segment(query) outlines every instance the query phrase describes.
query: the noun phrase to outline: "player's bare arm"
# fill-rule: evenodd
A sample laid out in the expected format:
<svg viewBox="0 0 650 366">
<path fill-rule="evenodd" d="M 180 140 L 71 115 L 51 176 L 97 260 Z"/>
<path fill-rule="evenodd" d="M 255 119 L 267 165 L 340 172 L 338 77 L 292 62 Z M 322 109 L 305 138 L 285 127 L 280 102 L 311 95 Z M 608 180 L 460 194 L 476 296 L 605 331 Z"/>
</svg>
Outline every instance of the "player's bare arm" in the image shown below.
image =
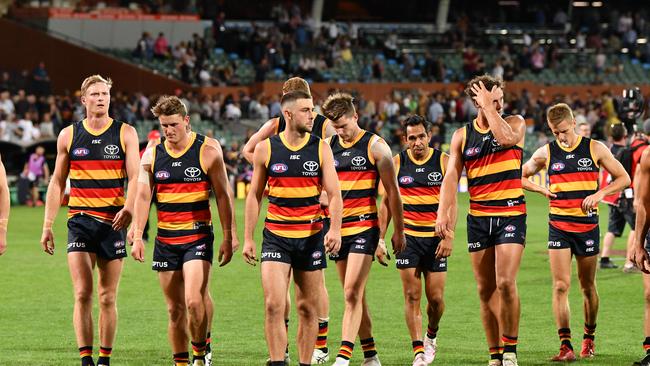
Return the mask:
<svg viewBox="0 0 650 366">
<path fill-rule="evenodd" d="M 447 236 L 441 240 L 437 247 L 435 254 L 437 259 L 444 258 L 451 256 L 452 251 L 453 247 L 453 235 Z M 456 222 L 457 218 L 457 208 L 455 204 L 448 208 L 447 214 L 451 222 Z M 442 167 L 446 173 L 448 168 L 450 159 L 448 154 L 443 153 L 442 158 Z"/>
<path fill-rule="evenodd" d="M 126 201 L 124 207 L 118 212 L 113 220 L 112 226 L 115 231 L 125 229 L 131 223 L 134 206 L 135 194 L 128 194 L 128 192 L 135 192 L 137 189 L 137 179 L 140 168 L 139 143 L 136 131 L 133 127 L 125 124 L 123 127 L 125 129 L 124 133 L 124 137 L 126 164 L 126 171 L 128 179 Z"/>
<path fill-rule="evenodd" d="M 593 154 L 597 164 L 608 171 L 612 178 L 612 182 L 611 183 L 594 194 L 587 197 L 583 200 L 582 207 L 584 211 L 588 211 L 591 208 L 596 207 L 603 198 L 609 194 L 616 193 L 621 191 L 630 185 L 631 179 L 619 161 L 615 159 L 611 152 L 603 143 L 593 140 L 591 141 Z"/>
<path fill-rule="evenodd" d="M 253 163 L 254 157 L 254 151 L 258 143 L 274 135 L 276 132 L 279 121 L 279 118 L 272 118 L 263 124 L 261 128 L 257 132 L 253 134 L 244 146 L 242 150 L 242 154 L 249 163 Z"/>
<path fill-rule="evenodd" d="M 144 243 L 142 239 L 144 228 L 148 219 L 152 195 L 153 179 L 152 167 L 153 161 L 153 152 L 155 145 L 146 149 L 142 157 L 137 183 L 137 194 L 135 195 L 133 223 L 130 232 L 130 234 L 133 245 L 131 252 L 132 257 L 139 262 L 144 262 Z"/>
<path fill-rule="evenodd" d="M 246 198 L 245 211 L 244 240 L 243 257 L 248 264 L 255 265 L 258 260 L 256 256 L 256 245 L 254 239 L 254 232 L 258 221 L 261 201 L 267 180 L 266 167 L 266 161 L 270 152 L 267 142 L 256 145 L 252 163 L 254 169 L 249 192 Z"/>
<path fill-rule="evenodd" d="M 531 182 L 529 178 L 534 175 L 545 167 L 549 158 L 547 145 L 544 145 L 536 150 L 531 158 L 522 166 L 522 186 L 525 190 L 539 193 L 548 198 L 556 198 L 555 194 L 551 193 L 549 189 Z"/>
<path fill-rule="evenodd" d="M 394 253 L 399 253 L 404 249 L 406 242 L 404 231 L 403 212 L 403 207 L 401 198 L 398 187 L 393 160 L 392 154 L 390 149 L 383 139 L 378 139 L 371 145 L 371 152 L 373 156 L 381 182 L 386 192 L 384 200 L 386 200 L 393 218 L 394 233 L 391 239 Z"/>
<path fill-rule="evenodd" d="M 73 127 L 69 126 L 62 130 L 57 139 L 57 154 L 54 171 L 48 186 L 45 205 L 45 212 L 42 236 L 40 242 L 44 251 L 53 256 L 55 247 L 52 225 L 60 208 L 64 190 L 69 172 L 69 154 L 68 147 L 72 138 Z"/>
<path fill-rule="evenodd" d="M 218 260 L 221 266 L 227 265 L 232 258 L 232 221 L 234 220 L 232 203 L 228 191 L 229 182 L 228 182 L 223 155 L 221 151 L 212 146 L 206 144 L 203 148 L 201 165 L 206 167 L 207 174 L 210 180 L 216 199 L 223 236 L 223 240 L 219 250 Z"/>
<path fill-rule="evenodd" d="M 386 233 L 392 217 L 383 186 L 380 184 L 378 191 L 383 192 L 378 214 L 379 228 L 379 240 L 377 248 L 375 252 L 375 256 L 380 264 L 384 266 L 388 266 L 388 260 L 390 260 L 390 256 L 386 248 L 385 239 Z M 393 163 L 396 175 L 398 171 L 400 162 L 399 159 L 399 153 L 393 157 Z"/>
<path fill-rule="evenodd" d="M 650 256 L 645 249 L 645 239 L 650 227 L 650 222 L 648 219 L 648 211 L 650 211 L 650 148 L 643 151 L 635 176 L 635 190 L 636 214 L 634 247 L 631 259 L 637 268 L 650 275 Z"/>
<path fill-rule="evenodd" d="M 235 207 L 234 201 L 235 197 L 234 192 L 230 184 L 227 184 L 227 191 L 230 202 L 232 209 L 232 222 L 231 226 L 232 246 L 232 253 L 236 252 L 239 248 L 240 243 L 238 238 L 237 231 Z M 214 147 L 222 157 L 224 156 L 222 147 L 220 143 L 216 139 L 207 137 L 205 139 L 207 144 Z M 225 162 L 223 165 L 224 170 L 224 174 L 228 177 Z"/>
<path fill-rule="evenodd" d="M 320 144 L 322 159 L 322 180 L 323 190 L 327 193 L 330 216 L 330 226 L 329 231 L 325 234 L 324 241 L 325 248 L 327 253 L 337 254 L 340 248 L 341 242 L 341 233 L 342 211 L 343 204 L 342 199 L 339 181 L 334 164 L 333 154 L 329 145 L 321 141 Z"/>
<path fill-rule="evenodd" d="M 458 182 L 463 168 L 462 151 L 463 129 L 459 129 L 453 133 L 451 141 L 449 159 L 446 168 L 446 172 L 444 176 L 440 192 L 439 205 L 437 215 L 435 231 L 441 239 L 445 239 L 449 236 L 452 240 L 456 222 L 455 218 L 452 222 L 452 217 L 450 217 L 450 210 L 456 210 L 457 200 L 456 195 Z"/>
<path fill-rule="evenodd" d="M 324 138 L 328 138 L 336 134 L 336 131 L 332 124 L 332 122 L 328 119 L 324 122 L 324 126 L 325 132 L 324 130 L 323 136 Z"/>
<path fill-rule="evenodd" d="M 495 85 L 490 91 L 484 85 L 480 80 L 479 83 L 472 85 L 472 90 L 475 94 L 474 100 L 484 113 L 491 130 L 498 143 L 505 148 L 513 146 L 523 142 L 525 134 L 525 122 L 521 116 L 517 115 L 509 116 L 504 119 L 496 106 L 497 102 L 503 98 L 503 90 Z"/>
<path fill-rule="evenodd" d="M 0 159 L 0 256 L 6 251 L 7 241 L 7 232 L 10 208 L 10 203 L 9 190 L 7 182 L 6 173 L 4 166 Z"/>
</svg>

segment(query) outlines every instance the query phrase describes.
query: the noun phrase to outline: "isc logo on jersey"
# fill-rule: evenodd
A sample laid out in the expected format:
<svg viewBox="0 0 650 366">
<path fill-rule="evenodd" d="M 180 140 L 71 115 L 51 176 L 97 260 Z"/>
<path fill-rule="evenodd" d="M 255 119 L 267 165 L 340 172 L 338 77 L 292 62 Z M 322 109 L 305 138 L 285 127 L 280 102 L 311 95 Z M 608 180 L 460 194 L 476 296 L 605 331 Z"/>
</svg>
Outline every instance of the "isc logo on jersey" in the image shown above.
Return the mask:
<svg viewBox="0 0 650 366">
<path fill-rule="evenodd" d="M 286 164 L 280 163 L 276 163 L 271 166 L 271 171 L 275 173 L 283 173 L 287 171 L 288 170 L 288 166 Z"/>
<path fill-rule="evenodd" d="M 551 167 L 551 170 L 556 171 L 560 171 L 564 169 L 565 168 L 565 164 L 561 162 L 555 162 L 557 163 L 553 163 Z"/>
<path fill-rule="evenodd" d="M 85 148 L 75 148 L 72 153 L 74 156 L 81 157 L 86 156 L 90 153 L 89 149 Z"/>
<path fill-rule="evenodd" d="M 402 176 L 401 178 L 400 176 L 399 183 L 402 184 L 407 185 L 413 183 L 414 179 L 413 177 L 409 176 Z"/>
<path fill-rule="evenodd" d="M 171 177 L 170 172 L 162 170 L 155 173 L 155 178 L 159 180 L 165 180 Z"/>
</svg>

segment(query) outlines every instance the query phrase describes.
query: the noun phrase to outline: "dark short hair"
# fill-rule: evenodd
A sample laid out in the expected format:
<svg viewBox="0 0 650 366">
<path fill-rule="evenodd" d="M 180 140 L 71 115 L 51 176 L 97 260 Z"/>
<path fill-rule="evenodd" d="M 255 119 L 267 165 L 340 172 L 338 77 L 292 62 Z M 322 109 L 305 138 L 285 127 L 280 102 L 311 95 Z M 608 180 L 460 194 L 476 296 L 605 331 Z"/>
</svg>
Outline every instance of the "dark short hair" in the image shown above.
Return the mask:
<svg viewBox="0 0 650 366">
<path fill-rule="evenodd" d="M 620 140 L 624 138 L 627 134 L 627 132 L 626 128 L 623 123 L 616 123 L 618 124 L 613 124 L 611 130 L 611 137 L 615 140 Z"/>
<path fill-rule="evenodd" d="M 310 94 L 303 91 L 292 91 L 283 95 L 281 99 L 281 106 L 284 106 L 283 107 L 287 104 L 295 101 L 299 99 L 312 99 L 312 97 Z"/>
<path fill-rule="evenodd" d="M 423 117 L 419 115 L 415 114 L 408 117 L 402 122 L 402 132 L 405 137 L 407 133 L 407 129 L 409 126 L 413 126 L 422 125 L 428 134 L 431 130 L 431 124 Z"/>
</svg>

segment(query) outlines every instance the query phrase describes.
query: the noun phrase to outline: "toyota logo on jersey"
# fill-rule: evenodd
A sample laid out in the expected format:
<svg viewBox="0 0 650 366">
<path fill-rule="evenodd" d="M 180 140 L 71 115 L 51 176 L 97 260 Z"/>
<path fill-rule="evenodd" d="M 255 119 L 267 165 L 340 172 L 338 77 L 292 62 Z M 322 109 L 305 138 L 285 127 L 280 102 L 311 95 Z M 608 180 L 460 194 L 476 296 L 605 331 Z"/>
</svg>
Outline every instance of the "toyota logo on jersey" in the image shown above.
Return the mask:
<svg viewBox="0 0 650 366">
<path fill-rule="evenodd" d="M 119 151 L 119 147 L 111 144 L 106 146 L 105 145 L 104 152 L 109 155 L 114 155 L 118 153 Z"/>
<path fill-rule="evenodd" d="M 439 172 L 431 172 L 430 174 L 429 172 L 428 178 L 430 181 L 437 182 L 441 180 L 442 180 L 442 174 Z"/>
<path fill-rule="evenodd" d="M 352 166 L 353 165 L 358 167 L 363 165 L 366 163 L 366 159 L 364 157 L 360 156 L 356 156 L 351 159 Z"/>
<path fill-rule="evenodd" d="M 191 178 L 195 178 L 199 176 L 200 174 L 200 169 L 196 167 L 190 167 L 185 169 L 184 173 L 187 177 Z"/>
<path fill-rule="evenodd" d="M 310 172 L 314 172 L 318 170 L 319 166 L 319 165 L 317 162 L 313 161 L 308 161 L 303 164 L 303 168 L 307 171 Z"/>
<path fill-rule="evenodd" d="M 587 158 L 582 158 L 578 160 L 578 164 L 580 167 L 585 168 L 590 167 L 593 163 L 591 159 Z"/>
</svg>

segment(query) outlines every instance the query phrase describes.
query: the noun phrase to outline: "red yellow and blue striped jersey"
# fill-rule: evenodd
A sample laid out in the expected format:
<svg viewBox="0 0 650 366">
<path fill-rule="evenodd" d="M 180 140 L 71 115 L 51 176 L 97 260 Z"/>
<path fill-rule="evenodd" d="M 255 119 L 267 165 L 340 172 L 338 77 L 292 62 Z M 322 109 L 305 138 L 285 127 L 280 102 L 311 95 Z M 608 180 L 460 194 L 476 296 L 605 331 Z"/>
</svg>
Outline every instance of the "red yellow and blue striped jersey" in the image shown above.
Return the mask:
<svg viewBox="0 0 650 366">
<path fill-rule="evenodd" d="M 190 141 L 184 150 L 176 154 L 169 151 L 165 142 L 159 143 L 154 149 L 152 169 L 155 196 L 157 208 L 158 226 L 157 240 L 163 244 L 174 245 L 189 244 L 210 236 L 213 230 L 209 199 L 211 186 L 207 172 L 201 161 L 201 155 L 206 142 L 192 132 Z"/>
<path fill-rule="evenodd" d="M 297 146 L 290 146 L 286 140 L 283 133 L 273 136 L 263 142 L 268 144 L 268 155 L 266 165 L 269 204 L 265 221 L 265 228 L 277 236 L 288 238 L 306 238 L 314 235 L 323 229 L 322 212 L 319 201 L 322 188 L 322 147 L 323 141 L 314 135 L 306 134 L 303 141 Z"/>
<path fill-rule="evenodd" d="M 80 121 L 72 125 L 72 137 L 68 145 L 69 157 L 69 176 L 71 189 L 70 193 L 68 218 L 79 214 L 88 215 L 105 222 L 111 222 L 117 213 L 123 208 L 125 201 L 126 160 L 125 147 L 123 136 L 126 125 L 121 122 L 112 120 L 101 130 L 93 130 L 88 127 L 87 120 Z"/>
<path fill-rule="evenodd" d="M 332 136 L 329 142 L 332 149 L 343 200 L 343 208 L 341 236 L 355 235 L 378 225 L 376 201 L 379 176 L 371 150 L 372 143 L 380 138 L 374 134 L 364 130 L 349 144 L 344 143 L 337 135 Z"/>
<path fill-rule="evenodd" d="M 507 148 L 501 147 L 492 133 L 489 129 L 484 130 L 480 128 L 475 120 L 463 128 L 464 136 L 462 146 L 462 157 L 468 180 L 468 188 L 470 196 L 470 205 L 469 214 L 475 216 L 518 216 L 526 213 L 525 199 L 521 182 L 522 172 L 523 143 Z"/>
<path fill-rule="evenodd" d="M 440 191 L 444 174 L 443 153 L 437 149 L 429 148 L 429 152 L 423 160 L 419 161 L 415 160 L 410 150 L 403 151 L 398 155 L 399 167 L 397 174 L 399 189 L 403 204 L 405 234 L 420 237 L 435 237 L 435 226 L 439 201 Z"/>
<path fill-rule="evenodd" d="M 599 174 L 599 167 L 592 153 L 592 146 L 595 142 L 588 138 L 579 136 L 574 147 L 564 148 L 556 141 L 547 144 L 548 157 L 547 166 L 549 181 L 549 190 L 558 196 L 549 200 L 549 223 L 558 229 L 569 232 L 587 232 L 598 226 L 598 207 L 585 212 L 581 208 L 584 198 L 597 192 L 599 188 L 598 180 Z"/>
</svg>

